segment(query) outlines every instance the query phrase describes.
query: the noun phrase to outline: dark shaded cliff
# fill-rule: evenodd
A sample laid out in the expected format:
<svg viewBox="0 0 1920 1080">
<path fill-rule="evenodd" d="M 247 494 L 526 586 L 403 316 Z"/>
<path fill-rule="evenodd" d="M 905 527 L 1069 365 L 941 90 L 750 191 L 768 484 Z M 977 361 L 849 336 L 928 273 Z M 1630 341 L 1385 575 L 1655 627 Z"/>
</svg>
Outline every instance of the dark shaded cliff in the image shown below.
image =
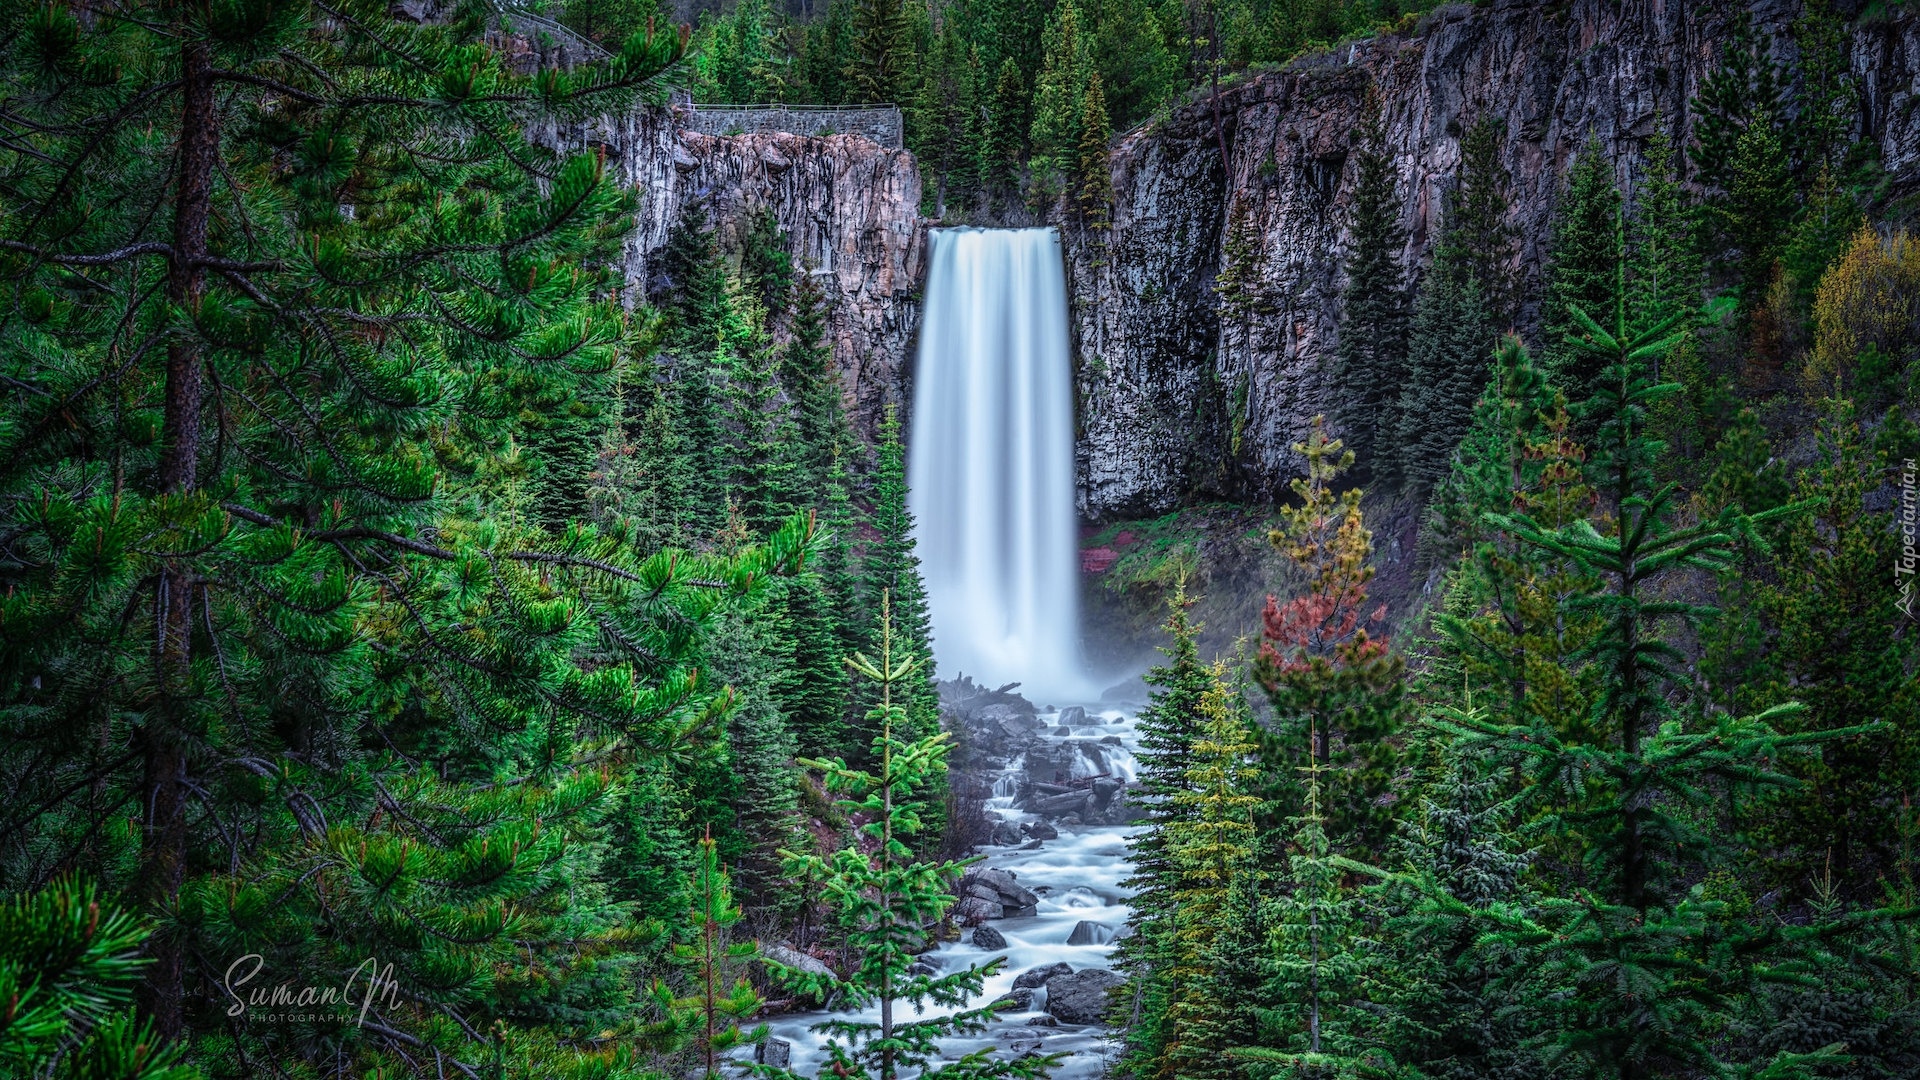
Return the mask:
<svg viewBox="0 0 1920 1080">
<path fill-rule="evenodd" d="M 1221 92 L 1219 133 L 1204 98 L 1121 140 L 1114 150 L 1114 227 L 1105 239 L 1067 227 L 1080 397 L 1080 511 L 1094 519 L 1156 514 L 1198 496 L 1265 500 L 1282 489 L 1300 465 L 1291 449 L 1314 414 L 1331 411 L 1339 392 L 1331 370 L 1355 168 L 1351 152 L 1365 94 L 1376 86 L 1406 211 L 1410 266 L 1425 262 L 1465 130 L 1487 113 L 1504 121 L 1503 157 L 1514 178 L 1512 221 L 1521 232 L 1518 273 L 1537 283 L 1560 175 L 1591 131 L 1624 165 L 1619 181 L 1631 191 L 1640 157 L 1659 117 L 1683 139 L 1692 133 L 1690 101 L 1714 63 L 1733 6 L 1639 0 L 1586 0 L 1557 4 L 1505 2 L 1441 9 L 1412 32 L 1359 42 L 1241 82 Z M 1909 13 L 1864 21 L 1853 29 L 1849 62 L 1862 90 L 1856 133 L 1876 141 L 1896 195 L 1920 189 L 1920 18 Z M 1241 204 L 1258 239 L 1257 295 L 1270 313 L 1223 328 L 1211 284 L 1222 265 L 1222 233 Z M 1802 5 L 1763 1 L 1747 7 L 1791 73 L 1798 65 L 1790 28 Z"/>
</svg>

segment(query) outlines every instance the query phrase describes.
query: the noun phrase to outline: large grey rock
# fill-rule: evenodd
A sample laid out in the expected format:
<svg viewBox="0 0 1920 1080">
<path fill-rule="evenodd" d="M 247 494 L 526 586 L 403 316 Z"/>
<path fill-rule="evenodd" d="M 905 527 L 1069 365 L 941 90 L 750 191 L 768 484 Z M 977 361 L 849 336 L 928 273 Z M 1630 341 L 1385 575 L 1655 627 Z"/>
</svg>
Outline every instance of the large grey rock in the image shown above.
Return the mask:
<svg viewBox="0 0 1920 1080">
<path fill-rule="evenodd" d="M 971 936 L 972 944 L 980 948 L 990 950 L 1003 950 L 1007 948 L 1007 942 L 1004 936 L 997 930 L 989 926 L 982 925 L 973 930 Z"/>
<path fill-rule="evenodd" d="M 1089 920 L 1081 920 L 1076 924 L 1067 941 L 1068 945 L 1095 945 L 1106 944 L 1114 940 L 1114 927 L 1106 923 Z"/>
<path fill-rule="evenodd" d="M 1062 709 L 1058 715 L 1057 722 L 1063 725 L 1084 725 L 1089 721 L 1086 711 L 1083 706 L 1074 705 Z"/>
<path fill-rule="evenodd" d="M 1002 1007 L 1000 1011 L 1007 1012 L 1026 1011 L 1031 1010 L 1034 996 L 1034 987 L 1021 987 L 1017 986 L 1007 994 L 995 1000 L 992 1004 Z M 1001 1006 L 1002 1002 L 1009 1004 Z"/>
<path fill-rule="evenodd" d="M 1065 1023 L 1090 1024 L 1103 1022 L 1106 1017 L 1112 991 L 1128 983 L 1126 978 L 1106 969 L 1090 968 L 1049 978 L 1044 985 L 1047 991 L 1046 1012 Z"/>
<path fill-rule="evenodd" d="M 976 867 L 968 870 L 960 880 L 959 887 L 962 894 L 998 903 L 1008 908 L 1023 908 L 1037 905 L 1037 897 L 1030 891 L 1019 885 L 1013 874 L 1006 870 L 994 867 Z"/>
<path fill-rule="evenodd" d="M 1030 801 L 1029 810 L 1034 813 L 1050 816 L 1056 816 L 1083 811 L 1089 803 L 1091 792 L 1085 791 L 1071 791 L 1064 794 L 1048 796 Z"/>
<path fill-rule="evenodd" d="M 1026 838 L 1019 827 L 1011 822 L 1002 820 L 995 823 L 991 836 L 991 842 L 996 845 L 1009 846 L 1021 843 Z"/>
<path fill-rule="evenodd" d="M 1030 969 L 1016 977 L 1013 985 L 1015 989 L 1036 988 L 1047 985 L 1050 980 L 1071 973 L 1073 969 L 1068 963 L 1060 962 Z"/>
<path fill-rule="evenodd" d="M 1025 823 L 1023 830 L 1027 835 L 1035 839 L 1042 840 L 1057 839 L 1059 835 L 1058 830 L 1052 825 L 1042 820 L 1038 820 Z"/>
<path fill-rule="evenodd" d="M 976 926 L 985 921 L 1003 918 L 1006 914 L 1005 908 L 1001 904 L 972 896 L 968 896 L 960 899 L 951 910 L 951 916 L 963 926 Z"/>
<path fill-rule="evenodd" d="M 756 1063 L 781 1068 L 789 1067 L 791 1060 L 792 1044 L 787 1040 L 770 1037 L 756 1045 L 754 1055 Z"/>
<path fill-rule="evenodd" d="M 826 963 L 810 955 L 785 945 L 776 944 L 763 946 L 761 950 L 762 957 L 780 965 L 810 974 L 831 975 L 831 969 Z"/>
</svg>

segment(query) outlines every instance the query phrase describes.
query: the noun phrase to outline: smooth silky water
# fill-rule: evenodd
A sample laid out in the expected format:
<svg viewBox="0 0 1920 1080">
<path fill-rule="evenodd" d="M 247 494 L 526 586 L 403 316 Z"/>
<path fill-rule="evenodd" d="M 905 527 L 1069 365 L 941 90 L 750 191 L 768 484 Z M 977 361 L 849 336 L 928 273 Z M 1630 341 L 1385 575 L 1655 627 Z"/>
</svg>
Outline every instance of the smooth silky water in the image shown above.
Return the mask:
<svg viewBox="0 0 1920 1080">
<path fill-rule="evenodd" d="M 1050 229 L 992 230 L 962 228 L 934 230 L 910 425 L 909 500 L 932 619 L 936 660 L 943 679 L 966 673 L 988 688 L 1018 681 L 1029 700 L 1052 707 L 1091 702 L 1099 696 L 1080 654 L 1071 371 L 1063 264 L 1057 235 Z M 1109 967 L 1113 944 L 1067 944 L 1082 920 L 1121 927 L 1129 916 L 1127 840 L 1137 827 L 1057 826 L 1060 835 L 1035 850 L 986 847 L 984 864 L 1009 870 L 1040 899 L 1033 917 L 993 920 L 1008 948 L 991 952 L 972 945 L 970 929 L 923 957 L 944 973 L 1005 958 L 973 1007 L 1006 995 L 1017 975 L 1035 967 L 1066 961 L 1075 969 Z M 1013 1053 L 1035 1050 L 1069 1055 L 1054 1076 L 1069 1080 L 1097 1077 L 1119 1044 L 1099 1026 L 1030 1026 L 1028 1021 L 1045 1015 L 1042 989 L 1031 1011 L 1002 1013 L 983 1035 L 943 1041 L 949 1059 L 991 1044 Z M 1053 718 L 1042 738 L 1088 745 L 1119 738 L 1101 746 L 1109 773 L 1131 782 L 1138 743 L 1132 714 L 1124 710 L 1088 704 L 1086 719 L 1064 736 Z M 772 1018 L 772 1035 L 792 1043 L 792 1068 L 815 1074 L 826 1060 L 824 1038 L 809 1029 L 829 1014 L 811 1011 Z M 1024 763 L 1016 759 L 995 787 L 987 812 L 1018 823 L 1030 817 L 1011 807 Z M 878 1006 L 843 1016 L 877 1023 Z M 900 1002 L 895 1016 L 914 1013 Z"/>
<path fill-rule="evenodd" d="M 983 995 L 969 1004 L 974 1007 L 1007 995 L 1019 973 L 1063 961 L 1076 969 L 1110 967 L 1113 944 L 1067 944 L 1077 925 L 1084 920 L 1121 928 L 1129 917 L 1128 890 L 1121 883 L 1133 874 L 1126 843 L 1138 827 L 1058 827 L 1060 835 L 1035 850 L 987 846 L 982 864 L 1014 871 L 1020 884 L 1038 895 L 1035 916 L 994 920 L 987 923 L 1006 937 L 1007 949 L 985 950 L 971 944 L 971 930 L 963 930 L 959 942 L 946 942 L 922 957 L 944 974 L 1004 956 L 1000 971 L 986 980 Z M 943 1056 L 952 1059 L 991 1044 L 1015 1055 L 1029 1050 L 1068 1055 L 1052 1075 L 1060 1080 L 1090 1080 L 1100 1075 L 1121 1049 L 1117 1038 L 1100 1025 L 1031 1026 L 1027 1022 L 1045 1015 L 1045 990 L 1038 990 L 1031 1010 L 1002 1012 L 982 1035 L 942 1040 Z M 1133 716 L 1119 709 L 1089 710 L 1086 721 L 1071 728 L 1071 737 L 1048 733 L 1047 740 L 1083 742 L 1117 735 L 1120 745 L 1102 745 L 1111 774 L 1130 783 L 1134 776 L 1137 736 Z M 830 1015 L 821 1011 L 780 1015 L 769 1020 L 772 1036 L 792 1043 L 791 1066 L 802 1074 L 817 1075 L 827 1059 L 824 1038 L 809 1029 Z M 988 813 L 1019 823 L 1032 817 L 1010 807 L 1012 794 L 997 794 L 987 802 Z M 954 1009 L 931 1009 L 921 1014 L 897 1001 L 895 1019 L 948 1014 Z M 833 1015 L 878 1023 L 878 1005 Z M 1022 768 L 1017 761 L 1006 775 L 1010 782 Z M 996 785 L 996 793 L 1013 789 L 1009 783 Z"/>
</svg>

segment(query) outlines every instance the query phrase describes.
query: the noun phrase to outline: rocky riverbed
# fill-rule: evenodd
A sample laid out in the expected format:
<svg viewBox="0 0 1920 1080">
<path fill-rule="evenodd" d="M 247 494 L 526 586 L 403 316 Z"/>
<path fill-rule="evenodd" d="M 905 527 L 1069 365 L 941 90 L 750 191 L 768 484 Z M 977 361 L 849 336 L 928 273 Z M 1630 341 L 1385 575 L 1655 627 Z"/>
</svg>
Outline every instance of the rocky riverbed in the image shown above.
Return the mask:
<svg viewBox="0 0 1920 1080">
<path fill-rule="evenodd" d="M 1138 806 L 1129 800 L 1137 741 L 1132 708 L 1073 706 L 1041 709 L 1010 691 L 989 690 L 964 682 L 943 684 L 943 708 L 967 750 L 965 767 L 992 790 L 983 807 L 989 841 L 979 849 L 985 857 L 958 882 L 952 920 L 960 927 L 958 940 L 947 940 L 921 958 L 938 973 L 1000 961 L 972 1006 L 1005 998 L 1009 1002 L 984 1035 L 946 1040 L 941 1049 L 951 1059 L 992 1044 L 1014 1053 L 1061 1053 L 1067 1060 L 1053 1075 L 1064 1080 L 1087 1080 L 1100 1075 L 1117 1046 L 1103 1020 L 1126 993 L 1126 978 L 1110 969 L 1114 943 L 1126 934 L 1129 891 L 1128 839 L 1137 828 Z M 765 1058 L 811 1073 L 826 1057 L 823 1037 L 810 1030 L 829 1014 L 809 1011 L 775 1017 Z M 877 1020 L 877 1005 L 850 1018 Z"/>
</svg>

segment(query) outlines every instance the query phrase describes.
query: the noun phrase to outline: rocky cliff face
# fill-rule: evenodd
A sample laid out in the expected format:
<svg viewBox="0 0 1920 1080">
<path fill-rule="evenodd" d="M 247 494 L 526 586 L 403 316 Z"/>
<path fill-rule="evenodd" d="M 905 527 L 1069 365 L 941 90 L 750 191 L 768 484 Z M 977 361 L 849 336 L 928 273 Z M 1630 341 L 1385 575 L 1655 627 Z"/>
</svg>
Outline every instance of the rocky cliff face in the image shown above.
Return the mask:
<svg viewBox="0 0 1920 1080">
<path fill-rule="evenodd" d="M 704 201 L 724 249 L 737 258 L 742 233 L 757 210 L 769 207 L 788 237 L 795 266 L 816 274 L 832 304 L 831 337 L 853 413 L 871 438 L 886 403 L 899 401 L 916 318 L 927 224 L 918 215 L 921 191 L 918 170 L 911 155 L 853 135 L 814 137 L 772 132 L 720 137 L 680 129 L 671 110 L 650 108 L 588 125 L 568 137 L 575 144 L 602 147 L 620 178 L 637 189 L 641 202 L 637 228 L 627 241 L 625 269 L 633 303 L 655 294 L 665 285 L 656 256 L 689 200 Z"/>
<path fill-rule="evenodd" d="M 1537 281 L 1559 176 L 1590 131 L 1629 165 L 1619 180 L 1631 190 L 1636 163 L 1659 118 L 1691 137 L 1690 102 L 1715 60 L 1731 6 L 1656 0 L 1579 0 L 1557 4 L 1504 0 L 1438 11 L 1413 32 L 1355 43 L 1223 90 L 1216 129 L 1213 104 L 1203 99 L 1122 140 L 1114 150 L 1114 226 L 1104 239 L 1066 228 L 1078 365 L 1081 513 L 1096 519 L 1161 512 L 1192 496 L 1270 498 L 1300 466 L 1292 450 L 1314 414 L 1331 411 L 1337 391 L 1331 369 L 1355 167 L 1354 134 L 1368 87 L 1376 87 L 1405 202 L 1410 266 L 1424 262 L 1437 235 L 1443 191 L 1458 168 L 1461 136 L 1483 114 L 1504 120 L 1504 160 L 1515 178 L 1513 220 L 1522 235 L 1519 272 Z M 1877 141 L 1896 190 L 1920 190 L 1920 17 L 1909 14 L 1864 23 L 1854 31 L 1849 56 L 1862 90 L 1858 130 Z M 1213 286 L 1227 222 L 1242 207 L 1259 245 L 1257 294 L 1265 313 L 1223 325 Z M 1755 0 L 1753 21 L 1789 65 L 1796 58 L 1790 28 L 1802 5 L 1789 0 Z"/>
</svg>

